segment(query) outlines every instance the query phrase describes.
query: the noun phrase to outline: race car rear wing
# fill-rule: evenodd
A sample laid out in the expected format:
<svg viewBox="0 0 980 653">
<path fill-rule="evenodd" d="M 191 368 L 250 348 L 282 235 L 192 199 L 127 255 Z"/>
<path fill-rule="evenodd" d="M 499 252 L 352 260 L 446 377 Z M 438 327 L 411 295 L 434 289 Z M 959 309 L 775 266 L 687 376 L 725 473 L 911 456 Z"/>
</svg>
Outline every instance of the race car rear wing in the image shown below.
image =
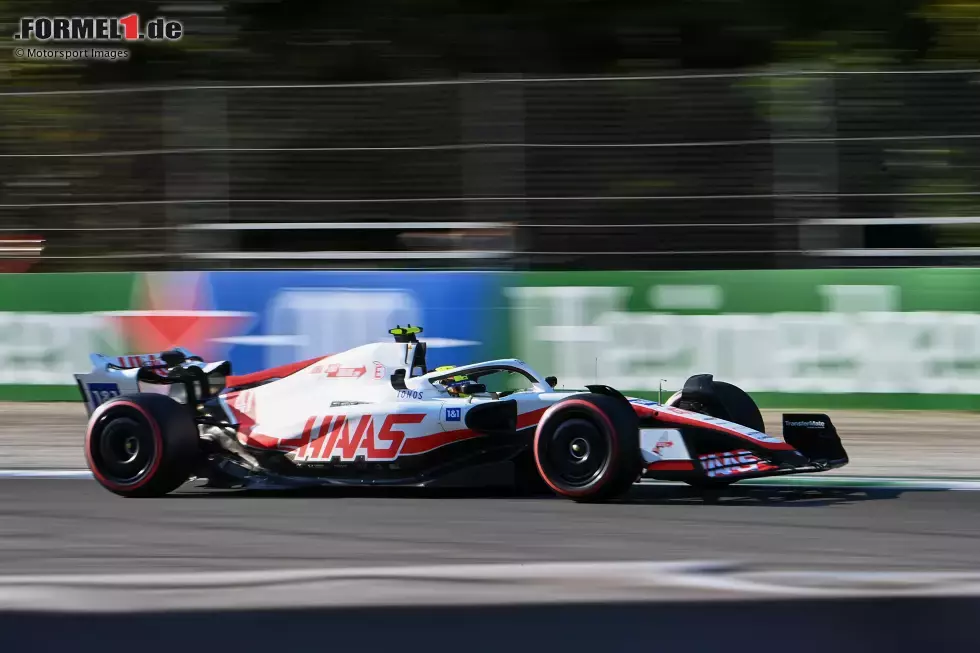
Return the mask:
<svg viewBox="0 0 980 653">
<path fill-rule="evenodd" d="M 96 368 L 100 367 L 121 369 L 152 368 L 163 368 L 179 364 L 187 360 L 203 361 L 203 359 L 182 348 L 176 348 L 163 352 L 144 354 L 133 354 L 111 357 L 96 353 L 90 354 L 90 359 Z"/>
<path fill-rule="evenodd" d="M 207 362 L 181 348 L 152 354 L 139 354 L 111 357 L 96 353 L 90 356 L 93 366 L 92 371 L 86 374 L 75 374 L 75 379 L 89 415 L 101 404 L 116 396 L 139 393 L 151 393 L 164 394 L 179 402 L 192 405 L 217 394 L 225 387 L 226 381 L 231 372 L 231 364 L 227 361 Z"/>
</svg>

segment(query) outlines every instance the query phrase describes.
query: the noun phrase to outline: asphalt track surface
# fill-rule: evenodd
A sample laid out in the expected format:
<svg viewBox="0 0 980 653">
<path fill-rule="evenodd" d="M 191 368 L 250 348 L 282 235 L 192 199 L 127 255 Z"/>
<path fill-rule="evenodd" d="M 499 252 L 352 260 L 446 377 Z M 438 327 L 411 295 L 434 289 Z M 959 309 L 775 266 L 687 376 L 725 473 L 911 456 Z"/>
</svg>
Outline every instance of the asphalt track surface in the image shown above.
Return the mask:
<svg viewBox="0 0 980 653">
<path fill-rule="evenodd" d="M 828 410 L 850 456 L 850 463 L 842 469 L 829 472 L 825 476 L 849 475 L 868 476 L 922 476 L 977 479 L 980 456 L 980 438 L 976 437 L 977 415 L 969 412 L 917 411 L 833 411 Z M 79 402 L 32 403 L 0 402 L 0 467 L 10 470 L 25 469 L 52 469 L 77 470 L 86 468 L 81 439 L 85 431 L 86 418 L 84 406 Z M 763 410 L 766 421 L 771 427 L 779 424 L 781 411 Z M 43 424 L 43 446 L 39 446 L 37 424 Z"/>
<path fill-rule="evenodd" d="M 189 488 L 162 499 L 124 499 L 107 492 L 91 480 L 0 479 L 0 574 L 121 573 L 557 561 L 620 561 L 723 560 L 783 569 L 853 569 L 939 571 L 980 570 L 980 492 L 851 489 L 735 488 L 707 497 L 684 486 L 640 486 L 620 504 L 580 505 L 555 497 L 516 497 L 504 491 L 461 492 L 340 490 L 293 493 L 211 491 Z"/>
</svg>

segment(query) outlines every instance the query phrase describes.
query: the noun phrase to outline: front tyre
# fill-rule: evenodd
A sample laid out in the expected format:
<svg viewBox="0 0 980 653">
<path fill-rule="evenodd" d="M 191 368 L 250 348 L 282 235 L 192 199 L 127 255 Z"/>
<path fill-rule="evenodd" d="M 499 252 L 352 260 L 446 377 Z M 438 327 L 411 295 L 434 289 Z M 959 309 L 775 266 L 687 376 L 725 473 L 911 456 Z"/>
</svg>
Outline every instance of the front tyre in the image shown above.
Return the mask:
<svg viewBox="0 0 980 653">
<path fill-rule="evenodd" d="M 693 401 L 688 400 L 682 392 L 668 400 L 668 405 L 676 405 L 681 408 L 723 419 L 748 427 L 761 432 L 765 432 L 765 424 L 760 410 L 751 396 L 740 388 L 732 384 L 711 379 L 710 391 L 704 395 L 696 396 Z M 738 479 L 701 478 L 684 482 L 698 490 L 719 490 L 729 486 Z"/>
<path fill-rule="evenodd" d="M 688 379 L 684 390 L 674 395 L 667 401 L 667 405 L 708 415 L 740 424 L 761 432 L 765 432 L 765 425 L 761 412 L 753 399 L 742 389 L 730 383 L 715 380 L 709 375 L 697 375 Z M 693 385 L 693 391 L 688 389 L 688 385 Z"/>
<path fill-rule="evenodd" d="M 715 416 L 746 426 L 760 432 L 765 432 L 765 424 L 760 410 L 750 395 L 737 386 L 726 382 L 713 381 L 715 395 L 718 399 L 724 414 Z"/>
<path fill-rule="evenodd" d="M 199 459 L 199 439 L 197 426 L 187 407 L 163 395 L 142 393 L 117 397 L 103 404 L 94 411 L 90 419 L 85 442 L 85 454 L 90 469 L 98 482 L 107 489 L 122 496 L 133 497 L 161 496 L 175 490 L 189 478 Z"/>
<path fill-rule="evenodd" d="M 594 394 L 584 394 L 570 397 L 555 404 L 544 414 L 536 430 L 533 447 L 534 459 L 542 479 L 557 494 L 579 502 L 600 502 L 618 497 L 627 492 L 640 475 L 642 466 L 639 444 L 639 426 L 637 417 L 630 404 L 609 396 Z"/>
</svg>

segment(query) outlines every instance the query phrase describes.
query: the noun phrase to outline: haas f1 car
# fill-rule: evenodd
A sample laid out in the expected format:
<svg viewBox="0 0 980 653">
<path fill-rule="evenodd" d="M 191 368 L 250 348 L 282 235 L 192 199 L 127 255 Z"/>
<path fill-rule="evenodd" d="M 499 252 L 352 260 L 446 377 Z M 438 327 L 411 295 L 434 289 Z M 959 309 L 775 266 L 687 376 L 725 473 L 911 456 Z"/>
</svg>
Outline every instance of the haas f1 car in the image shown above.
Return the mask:
<svg viewBox="0 0 980 653">
<path fill-rule="evenodd" d="M 89 414 L 84 453 L 94 477 L 107 489 L 122 496 L 161 496 L 194 479 L 207 479 L 207 486 L 227 488 L 273 488 L 332 485 L 468 486 L 513 483 L 519 487 L 546 489 L 575 501 L 596 502 L 618 498 L 641 478 L 685 482 L 698 487 L 719 486 L 748 478 L 825 471 L 849 462 L 832 422 L 823 414 L 784 414 L 782 439 L 766 433 L 760 410 L 745 392 L 708 374 L 695 375 L 664 403 L 625 396 L 611 387 L 596 384 L 579 390 L 560 389 L 556 377 L 544 377 L 521 360 L 505 359 L 432 370 L 426 367 L 426 343 L 418 340 L 419 327 L 392 328 L 393 341 L 368 344 L 340 353 L 235 377 L 229 361 L 207 362 L 180 348 L 156 354 L 110 358 L 93 353 L 93 371 L 75 376 Z"/>
</svg>

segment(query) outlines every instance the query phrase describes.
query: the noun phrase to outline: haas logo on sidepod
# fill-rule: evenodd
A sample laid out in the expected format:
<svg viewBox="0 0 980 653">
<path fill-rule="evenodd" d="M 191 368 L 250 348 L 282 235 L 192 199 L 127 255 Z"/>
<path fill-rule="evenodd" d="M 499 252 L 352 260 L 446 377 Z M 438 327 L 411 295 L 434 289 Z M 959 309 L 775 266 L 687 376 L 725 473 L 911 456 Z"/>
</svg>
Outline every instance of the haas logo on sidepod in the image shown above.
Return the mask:
<svg viewBox="0 0 980 653">
<path fill-rule="evenodd" d="M 366 415 L 356 418 L 349 418 L 345 415 L 309 417 L 300 438 L 280 440 L 277 449 L 295 449 L 292 456 L 296 462 L 327 462 L 334 458 L 344 461 L 353 461 L 358 458 L 368 461 L 390 461 L 398 457 L 407 435 L 397 427 L 422 423 L 425 414 L 393 414 L 385 417 L 383 423 L 377 424 L 374 416 Z"/>
</svg>

